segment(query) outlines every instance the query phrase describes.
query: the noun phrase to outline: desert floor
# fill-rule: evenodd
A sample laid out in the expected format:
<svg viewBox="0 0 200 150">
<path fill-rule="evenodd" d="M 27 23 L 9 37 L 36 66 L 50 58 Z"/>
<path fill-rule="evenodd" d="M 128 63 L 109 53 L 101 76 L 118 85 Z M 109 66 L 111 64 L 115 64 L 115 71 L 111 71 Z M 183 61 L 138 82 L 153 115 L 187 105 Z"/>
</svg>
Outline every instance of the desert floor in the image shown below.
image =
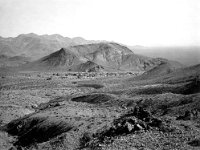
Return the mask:
<svg viewBox="0 0 200 150">
<path fill-rule="evenodd" d="M 70 149 L 103 149 L 107 150 L 124 149 L 136 150 L 173 149 L 200 149 L 200 117 L 199 113 L 200 105 L 200 93 L 185 94 L 173 93 L 166 89 L 171 88 L 171 85 L 159 83 L 143 84 L 139 84 L 135 81 L 135 85 L 124 83 L 126 79 L 137 76 L 137 73 L 115 73 L 111 74 L 101 73 L 84 73 L 48 72 L 11 72 L 7 73 L 1 73 L 0 80 L 0 149 L 5 150 L 10 149 L 38 149 L 51 150 L 55 149 L 59 150 Z M 136 115 L 134 111 L 137 106 L 143 109 Z M 157 91 L 164 88 L 164 91 L 154 92 L 148 92 L 152 90 Z M 145 112 L 149 112 L 147 116 L 144 115 Z"/>
</svg>

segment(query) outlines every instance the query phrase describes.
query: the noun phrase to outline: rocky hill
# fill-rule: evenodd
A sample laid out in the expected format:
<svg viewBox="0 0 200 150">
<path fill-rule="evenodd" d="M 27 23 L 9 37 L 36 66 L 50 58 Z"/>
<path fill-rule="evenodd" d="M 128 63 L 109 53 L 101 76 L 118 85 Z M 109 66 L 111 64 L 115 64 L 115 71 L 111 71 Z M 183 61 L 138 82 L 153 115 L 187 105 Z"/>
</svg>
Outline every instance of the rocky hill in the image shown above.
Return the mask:
<svg viewBox="0 0 200 150">
<path fill-rule="evenodd" d="M 102 70 L 111 71 L 146 71 L 151 69 L 165 62 L 170 62 L 171 64 L 175 63 L 164 59 L 154 59 L 139 55 L 135 54 L 128 48 L 119 44 L 115 43 L 101 42 L 102 43 L 97 43 L 80 45 L 70 46 L 66 48 L 63 48 L 51 54 L 31 63 L 27 64 L 22 68 L 37 70 L 58 70 L 60 69 L 64 71 L 98 71 Z"/>
<path fill-rule="evenodd" d="M 174 61 L 168 61 L 164 60 L 166 61 L 162 61 L 160 64 L 153 68 L 149 70 L 140 76 L 139 76 L 134 79 L 139 80 L 153 79 L 157 78 L 162 77 L 173 72 L 178 69 L 184 67 L 184 66 L 179 63 L 178 63 Z"/>
</svg>

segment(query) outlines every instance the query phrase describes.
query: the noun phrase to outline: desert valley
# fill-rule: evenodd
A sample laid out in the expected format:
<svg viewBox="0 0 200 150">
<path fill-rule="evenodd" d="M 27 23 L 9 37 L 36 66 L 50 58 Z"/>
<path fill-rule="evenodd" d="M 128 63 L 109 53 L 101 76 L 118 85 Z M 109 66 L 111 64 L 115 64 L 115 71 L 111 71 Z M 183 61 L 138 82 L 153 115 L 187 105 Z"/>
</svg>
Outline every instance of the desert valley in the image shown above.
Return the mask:
<svg viewBox="0 0 200 150">
<path fill-rule="evenodd" d="M 23 34 L 13 38 L 6 38 L 0 37 L 0 150 L 76 150 L 74 149 L 92 150 L 98 149 L 105 150 L 156 150 L 169 150 L 174 149 L 187 150 L 192 149 L 196 150 L 200 149 L 200 75 L 199 52 L 195 55 L 198 63 L 190 65 L 174 60 L 163 58 L 150 57 L 143 54 L 135 53 L 134 48 L 129 47 L 119 43 L 103 41 L 91 41 L 80 38 L 67 38 L 60 35 L 39 35 L 31 33 L 32 34 Z"/>
</svg>

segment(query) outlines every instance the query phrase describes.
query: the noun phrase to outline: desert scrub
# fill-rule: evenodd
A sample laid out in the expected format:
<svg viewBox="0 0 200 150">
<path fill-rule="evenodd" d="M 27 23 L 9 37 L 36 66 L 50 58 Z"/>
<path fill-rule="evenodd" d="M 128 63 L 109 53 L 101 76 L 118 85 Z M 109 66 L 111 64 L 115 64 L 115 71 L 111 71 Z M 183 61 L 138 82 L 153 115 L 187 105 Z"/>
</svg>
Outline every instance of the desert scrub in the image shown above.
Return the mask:
<svg viewBox="0 0 200 150">
<path fill-rule="evenodd" d="M 84 148 L 90 146 L 88 145 L 92 145 L 90 143 L 93 138 L 93 135 L 91 133 L 87 132 L 83 133 L 83 134 L 79 141 L 80 143 L 80 148 Z"/>
</svg>

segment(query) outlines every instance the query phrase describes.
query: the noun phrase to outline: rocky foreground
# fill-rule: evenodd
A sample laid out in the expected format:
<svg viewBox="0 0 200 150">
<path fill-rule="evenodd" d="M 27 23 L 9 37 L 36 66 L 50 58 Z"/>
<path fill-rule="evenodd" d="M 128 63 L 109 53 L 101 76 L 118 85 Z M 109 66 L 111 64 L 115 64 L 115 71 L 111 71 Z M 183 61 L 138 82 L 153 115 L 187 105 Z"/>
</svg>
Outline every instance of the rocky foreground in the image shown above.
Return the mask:
<svg viewBox="0 0 200 150">
<path fill-rule="evenodd" d="M 129 72 L 125 73 L 75 73 L 53 72 L 1 72 L 0 87 L 0 149 L 5 150 L 10 149 L 44 150 L 83 149 L 103 149 L 108 150 L 125 149 L 184 149 L 200 149 L 200 113 L 199 66 L 188 67 L 189 68 L 166 72 L 160 76 L 156 70 L 152 70 L 141 75 Z"/>
</svg>

